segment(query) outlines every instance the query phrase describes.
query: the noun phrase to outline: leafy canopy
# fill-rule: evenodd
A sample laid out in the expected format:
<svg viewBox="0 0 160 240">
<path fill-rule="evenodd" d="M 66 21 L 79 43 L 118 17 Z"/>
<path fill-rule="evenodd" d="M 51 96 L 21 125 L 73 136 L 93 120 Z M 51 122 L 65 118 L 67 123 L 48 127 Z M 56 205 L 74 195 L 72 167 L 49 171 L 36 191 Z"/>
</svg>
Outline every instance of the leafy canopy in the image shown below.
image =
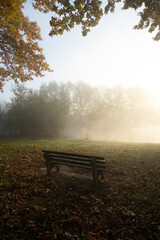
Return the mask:
<svg viewBox="0 0 160 240">
<path fill-rule="evenodd" d="M 36 22 L 30 22 L 28 18 L 22 13 L 23 5 L 27 0 L 0 0 L 0 56 L 1 60 L 0 65 L 0 89 L 2 90 L 4 83 L 9 80 L 19 81 L 24 82 L 28 80 L 33 80 L 33 76 L 43 76 L 43 71 L 51 71 L 46 61 L 42 51 L 38 44 L 38 40 L 41 40 L 40 29 Z M 148 31 L 152 33 L 157 30 L 154 40 L 160 40 L 160 0 L 108 0 L 108 1 L 92 0 L 32 0 L 32 4 L 34 8 L 44 13 L 53 12 L 50 22 L 51 30 L 49 34 L 51 36 L 64 34 L 64 31 L 68 31 L 76 25 L 82 25 L 82 35 L 85 37 L 90 30 L 90 28 L 96 26 L 103 15 L 114 11 L 116 3 L 122 2 L 123 6 L 122 9 L 127 9 L 131 8 L 135 10 L 139 9 L 140 22 L 133 28 L 140 29 L 148 28 Z M 107 4 L 103 10 L 102 3 Z"/>
<path fill-rule="evenodd" d="M 33 80 L 33 76 L 43 76 L 43 71 L 51 71 L 48 64 L 45 60 L 45 57 L 42 52 L 42 48 L 40 48 L 38 44 L 38 40 L 41 40 L 40 29 L 36 22 L 30 22 L 28 18 L 24 16 L 22 11 L 25 0 L 1 0 L 0 3 L 0 60 L 0 90 L 2 90 L 5 82 L 11 80 L 24 82 L 29 80 Z"/>
<path fill-rule="evenodd" d="M 56 35 L 63 34 L 64 30 L 68 31 L 76 25 L 82 24 L 82 33 L 85 37 L 90 30 L 90 28 L 96 26 L 101 18 L 104 14 L 108 14 L 110 12 L 114 12 L 115 4 L 119 2 L 123 2 L 123 10 L 131 8 L 135 10 L 140 9 L 140 12 L 137 14 L 140 16 L 140 20 L 138 24 L 133 28 L 138 29 L 148 28 L 149 32 L 153 32 L 157 28 L 158 31 L 154 39 L 156 40 L 160 40 L 160 0 L 117 0 L 99 1 L 101 0 L 56 0 L 34 0 L 33 3 L 34 8 L 39 10 L 45 13 L 50 12 L 54 12 L 54 17 L 51 18 L 50 24 L 52 28 L 50 32 L 50 36 Z M 107 3 L 103 11 L 102 3 Z"/>
</svg>

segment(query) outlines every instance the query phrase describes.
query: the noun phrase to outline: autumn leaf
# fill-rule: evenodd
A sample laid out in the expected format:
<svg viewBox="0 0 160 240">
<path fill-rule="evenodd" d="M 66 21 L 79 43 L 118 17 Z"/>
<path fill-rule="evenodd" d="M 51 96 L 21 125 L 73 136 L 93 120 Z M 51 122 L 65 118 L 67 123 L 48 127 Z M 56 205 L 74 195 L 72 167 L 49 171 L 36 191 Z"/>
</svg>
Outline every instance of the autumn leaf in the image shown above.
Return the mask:
<svg viewBox="0 0 160 240">
<path fill-rule="evenodd" d="M 33 76 L 43 76 L 43 72 L 48 71 L 52 71 L 49 67 L 48 63 L 45 61 L 45 57 L 42 52 L 42 48 L 39 48 L 38 41 L 41 40 L 40 29 L 36 22 L 30 22 L 28 18 L 24 16 L 22 9 L 23 9 L 23 4 L 26 0 L 4 0 L 0 2 L 0 56 L 1 60 L 0 69 L 0 90 L 2 90 L 4 85 L 6 81 L 13 80 L 17 83 L 18 81 L 25 82 L 29 80 L 33 80 Z"/>
</svg>

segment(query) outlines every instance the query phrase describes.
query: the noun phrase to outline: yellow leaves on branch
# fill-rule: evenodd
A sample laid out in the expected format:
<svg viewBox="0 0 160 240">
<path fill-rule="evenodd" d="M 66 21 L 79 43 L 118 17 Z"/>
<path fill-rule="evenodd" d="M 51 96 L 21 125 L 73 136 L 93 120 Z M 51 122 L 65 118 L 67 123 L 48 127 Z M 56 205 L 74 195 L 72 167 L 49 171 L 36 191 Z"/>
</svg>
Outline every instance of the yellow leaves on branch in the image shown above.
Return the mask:
<svg viewBox="0 0 160 240">
<path fill-rule="evenodd" d="M 0 2 L 0 56 L 1 60 L 0 75 L 0 88 L 1 92 L 6 81 L 13 80 L 17 83 L 18 81 L 24 82 L 29 80 L 33 80 L 34 76 L 43 76 L 43 72 L 48 71 L 52 71 L 47 63 L 43 54 L 43 49 L 39 47 L 37 40 L 42 40 L 40 33 L 40 29 L 36 22 L 30 22 L 28 18 L 24 16 L 22 11 L 24 0 L 5 0 Z"/>
</svg>

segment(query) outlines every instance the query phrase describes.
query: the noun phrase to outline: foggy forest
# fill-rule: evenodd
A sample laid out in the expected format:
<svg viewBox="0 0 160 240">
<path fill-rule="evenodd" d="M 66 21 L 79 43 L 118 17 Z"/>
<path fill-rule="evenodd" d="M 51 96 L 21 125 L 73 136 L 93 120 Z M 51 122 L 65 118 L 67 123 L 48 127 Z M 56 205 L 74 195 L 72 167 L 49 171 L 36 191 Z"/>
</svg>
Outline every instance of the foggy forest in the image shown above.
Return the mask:
<svg viewBox="0 0 160 240">
<path fill-rule="evenodd" d="M 117 86 L 112 88 L 102 87 L 94 87 L 83 82 L 79 82 L 74 84 L 70 82 L 57 84 L 56 80 L 47 84 L 42 84 L 39 90 L 30 89 L 21 84 L 12 87 L 13 96 L 10 102 L 0 105 L 0 135 L 3 136 L 39 137 L 52 137 L 50 138 L 63 137 L 73 139 L 121 141 L 144 142 L 160 142 L 160 103 L 144 89 L 137 87 L 131 87 L 127 89 Z"/>
</svg>

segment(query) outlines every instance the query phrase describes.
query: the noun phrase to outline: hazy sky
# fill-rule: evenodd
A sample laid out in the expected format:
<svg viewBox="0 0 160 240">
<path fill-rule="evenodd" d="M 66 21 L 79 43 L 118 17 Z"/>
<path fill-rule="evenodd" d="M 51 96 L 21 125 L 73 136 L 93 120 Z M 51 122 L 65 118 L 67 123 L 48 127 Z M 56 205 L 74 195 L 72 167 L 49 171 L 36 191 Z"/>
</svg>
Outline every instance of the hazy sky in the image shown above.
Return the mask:
<svg viewBox="0 0 160 240">
<path fill-rule="evenodd" d="M 152 40 L 153 35 L 149 34 L 146 30 L 133 30 L 133 26 L 138 23 L 139 18 L 137 16 L 136 12 L 131 10 L 123 11 L 121 9 L 121 5 L 119 4 L 114 14 L 110 14 L 103 17 L 98 26 L 92 29 L 91 30 L 87 37 L 82 37 L 81 28 L 77 27 L 61 36 L 57 37 L 49 37 L 48 34 L 50 30 L 49 22 L 51 14 L 46 15 L 34 10 L 31 5 L 31 0 L 28 0 L 24 10 L 25 14 L 33 21 L 37 21 L 40 27 L 43 40 L 40 42 L 40 46 L 44 48 L 44 53 L 49 64 L 54 69 L 54 73 L 47 73 L 45 77 L 41 78 L 37 78 L 33 81 L 26 83 L 26 86 L 38 89 L 42 83 L 54 80 L 58 82 L 65 82 L 70 81 L 75 82 L 80 81 L 84 81 L 92 85 L 105 85 L 110 87 L 114 85 L 122 85 L 126 87 L 135 85 L 147 88 L 150 91 L 156 95 L 160 95 L 160 79 L 159 72 L 160 42 L 156 42 Z M 9 100 L 11 93 L 10 89 L 13 82 L 8 82 L 4 88 L 4 93 L 0 93 L 0 101 L 5 100 Z"/>
</svg>

